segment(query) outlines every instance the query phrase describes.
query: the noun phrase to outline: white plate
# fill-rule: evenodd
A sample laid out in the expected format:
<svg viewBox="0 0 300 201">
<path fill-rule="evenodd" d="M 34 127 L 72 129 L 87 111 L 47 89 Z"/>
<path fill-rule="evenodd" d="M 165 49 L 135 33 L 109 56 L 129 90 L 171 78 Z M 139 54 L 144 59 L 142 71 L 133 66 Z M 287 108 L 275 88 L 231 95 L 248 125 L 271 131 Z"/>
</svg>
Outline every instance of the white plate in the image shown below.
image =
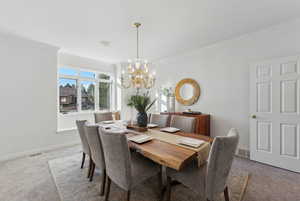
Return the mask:
<svg viewBox="0 0 300 201">
<path fill-rule="evenodd" d="M 151 138 L 153 137 L 151 137 L 147 135 L 137 135 L 130 137 L 127 139 L 136 143 L 142 143 L 147 142 L 153 139 Z"/>
<path fill-rule="evenodd" d="M 148 129 L 149 128 L 154 128 L 159 126 L 156 124 L 147 124 Z"/>
<path fill-rule="evenodd" d="M 204 143 L 206 143 L 202 140 L 200 140 L 192 138 L 186 137 L 182 137 L 182 138 L 178 140 L 179 145 L 180 144 L 187 145 L 193 147 L 199 147 Z"/>
<path fill-rule="evenodd" d="M 111 120 L 107 121 L 103 121 L 100 123 L 107 124 L 113 124 L 115 122 Z"/>
<path fill-rule="evenodd" d="M 171 133 L 174 133 L 180 131 L 180 129 L 172 127 L 166 127 L 159 130 L 167 132 Z"/>
</svg>

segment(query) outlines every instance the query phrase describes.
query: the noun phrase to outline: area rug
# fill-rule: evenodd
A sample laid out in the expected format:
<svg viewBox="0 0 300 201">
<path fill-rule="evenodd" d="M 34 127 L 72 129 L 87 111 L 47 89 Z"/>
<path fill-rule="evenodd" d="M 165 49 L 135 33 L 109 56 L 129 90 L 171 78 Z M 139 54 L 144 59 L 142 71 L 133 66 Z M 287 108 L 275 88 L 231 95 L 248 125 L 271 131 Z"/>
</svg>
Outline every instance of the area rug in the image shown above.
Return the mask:
<svg viewBox="0 0 300 201">
<path fill-rule="evenodd" d="M 89 182 L 87 178 L 87 164 L 84 169 L 80 169 L 81 157 L 80 153 L 72 156 L 55 159 L 48 162 L 49 164 L 50 170 L 53 177 L 60 196 L 61 201 L 101 201 L 105 198 L 100 196 L 100 176 L 96 173 L 93 182 Z M 244 172 L 239 170 L 235 171 L 233 168 L 229 177 L 229 185 L 230 201 L 241 201 L 244 193 L 247 187 L 249 176 L 248 172 Z M 159 201 L 159 191 L 157 185 L 157 177 L 145 182 L 133 190 L 131 194 L 131 201 Z M 172 188 L 172 201 L 199 201 L 199 198 L 190 190 L 182 185 L 177 185 Z M 124 198 L 124 191 L 117 186 L 112 182 L 109 201 L 122 201 Z M 224 200 L 223 194 L 222 196 L 221 194 L 219 200 Z"/>
</svg>

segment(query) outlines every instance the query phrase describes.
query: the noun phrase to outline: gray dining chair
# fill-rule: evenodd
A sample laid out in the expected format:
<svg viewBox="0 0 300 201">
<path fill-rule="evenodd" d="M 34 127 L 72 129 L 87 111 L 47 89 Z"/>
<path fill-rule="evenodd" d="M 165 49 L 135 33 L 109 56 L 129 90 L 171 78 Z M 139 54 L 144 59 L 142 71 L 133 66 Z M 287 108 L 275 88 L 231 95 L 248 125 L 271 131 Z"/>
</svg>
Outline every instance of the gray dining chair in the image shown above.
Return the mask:
<svg viewBox="0 0 300 201">
<path fill-rule="evenodd" d="M 181 129 L 181 131 L 189 133 L 194 133 L 195 131 L 196 118 L 192 117 L 189 117 L 177 115 L 172 115 L 170 123 L 170 126 L 173 127 L 180 129 Z"/>
<path fill-rule="evenodd" d="M 103 121 L 106 121 L 113 120 L 113 113 L 111 112 L 100 112 L 98 113 L 94 113 L 95 123 L 99 123 Z"/>
<path fill-rule="evenodd" d="M 161 170 L 160 166 L 136 152 L 130 152 L 126 136 L 122 133 L 111 131 L 106 130 L 99 127 L 101 139 L 103 145 L 107 174 L 107 182 L 105 196 L 105 201 L 107 201 L 109 197 L 110 188 L 111 180 L 121 188 L 126 191 L 125 201 L 130 201 L 130 193 L 132 189 L 146 180 L 154 176 L 161 176 Z"/>
<path fill-rule="evenodd" d="M 79 134 L 81 141 L 83 154 L 82 157 L 81 170 L 84 166 L 86 155 L 88 155 L 90 160 L 89 165 L 88 178 L 90 175 L 90 173 L 92 164 L 92 160 L 91 156 L 90 149 L 87 139 L 86 134 L 84 128 L 84 126 L 87 122 L 87 120 L 76 120 L 76 124 Z"/>
<path fill-rule="evenodd" d="M 117 111 L 113 112 L 114 121 L 115 120 L 121 120 L 121 116 L 120 111 Z"/>
<path fill-rule="evenodd" d="M 169 115 L 152 114 L 151 114 L 150 116 L 150 120 L 149 123 L 156 124 L 160 127 L 167 127 L 167 126 Z"/>
<path fill-rule="evenodd" d="M 100 195 L 104 195 L 105 184 L 106 176 L 106 172 L 105 163 L 102 145 L 100 137 L 98 127 L 100 126 L 96 125 L 85 125 L 84 127 L 87 137 L 88 142 L 90 147 L 92 160 L 93 161 L 92 166 L 90 178 L 90 181 L 92 181 L 96 166 L 100 171 L 101 176 Z"/>
<path fill-rule="evenodd" d="M 232 164 L 234 156 L 238 143 L 239 139 L 239 135 L 236 129 L 232 128 L 229 132 L 227 136 L 223 137 L 216 137 L 213 142 L 211 150 L 209 156 L 207 164 L 199 168 L 196 163 L 192 163 L 181 171 L 176 171 L 172 169 L 167 168 L 167 200 L 169 201 L 171 196 L 171 183 L 172 179 L 173 179 L 181 183 L 195 192 L 204 200 L 211 201 L 215 201 L 220 194 L 224 192 L 225 201 L 229 201 L 228 187 L 226 183 Z"/>
</svg>

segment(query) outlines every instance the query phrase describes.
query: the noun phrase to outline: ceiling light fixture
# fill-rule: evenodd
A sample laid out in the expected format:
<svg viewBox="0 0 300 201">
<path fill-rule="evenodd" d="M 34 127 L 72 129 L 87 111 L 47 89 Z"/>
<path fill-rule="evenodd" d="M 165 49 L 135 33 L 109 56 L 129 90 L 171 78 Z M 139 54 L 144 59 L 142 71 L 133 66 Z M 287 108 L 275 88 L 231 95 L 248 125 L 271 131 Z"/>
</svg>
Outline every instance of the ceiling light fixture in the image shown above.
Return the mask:
<svg viewBox="0 0 300 201">
<path fill-rule="evenodd" d="M 147 60 L 139 58 L 139 28 L 142 24 L 137 22 L 133 24 L 136 29 L 137 33 L 137 54 L 136 58 L 132 60 L 128 60 L 128 64 L 127 69 L 122 71 L 121 80 L 121 84 L 123 88 L 128 88 L 132 87 L 138 89 L 144 88 L 147 89 L 154 87 L 155 81 L 155 72 L 150 73 L 149 68 L 150 64 Z"/>
</svg>

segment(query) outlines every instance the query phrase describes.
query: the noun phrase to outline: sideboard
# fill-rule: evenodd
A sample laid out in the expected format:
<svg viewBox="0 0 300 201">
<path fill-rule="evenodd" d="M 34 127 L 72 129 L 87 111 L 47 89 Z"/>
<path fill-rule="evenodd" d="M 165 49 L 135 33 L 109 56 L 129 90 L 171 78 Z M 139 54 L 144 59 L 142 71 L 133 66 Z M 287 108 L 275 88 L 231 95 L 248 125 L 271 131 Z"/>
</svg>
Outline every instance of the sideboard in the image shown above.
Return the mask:
<svg viewBox="0 0 300 201">
<path fill-rule="evenodd" d="M 188 114 L 180 112 L 171 113 L 165 112 L 163 112 L 159 114 L 165 115 L 169 115 L 168 124 L 169 126 L 170 124 L 171 116 L 174 115 L 179 115 L 184 116 L 197 118 L 196 119 L 195 133 L 207 136 L 210 136 L 210 115 L 208 114 Z"/>
</svg>

